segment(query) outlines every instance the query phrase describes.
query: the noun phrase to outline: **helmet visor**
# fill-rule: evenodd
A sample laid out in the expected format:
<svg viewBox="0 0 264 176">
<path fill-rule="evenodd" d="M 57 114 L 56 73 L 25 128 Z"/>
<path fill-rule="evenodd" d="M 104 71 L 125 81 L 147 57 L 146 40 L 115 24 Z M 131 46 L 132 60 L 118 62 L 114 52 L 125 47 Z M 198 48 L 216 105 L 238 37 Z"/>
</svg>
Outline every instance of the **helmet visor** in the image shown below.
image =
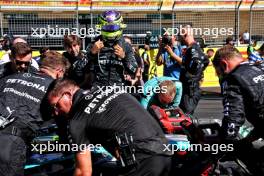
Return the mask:
<svg viewBox="0 0 264 176">
<path fill-rule="evenodd" d="M 106 25 L 102 26 L 102 30 L 108 32 L 113 32 L 117 31 L 121 29 L 120 25 L 114 24 L 109 24 L 111 25 Z"/>
</svg>

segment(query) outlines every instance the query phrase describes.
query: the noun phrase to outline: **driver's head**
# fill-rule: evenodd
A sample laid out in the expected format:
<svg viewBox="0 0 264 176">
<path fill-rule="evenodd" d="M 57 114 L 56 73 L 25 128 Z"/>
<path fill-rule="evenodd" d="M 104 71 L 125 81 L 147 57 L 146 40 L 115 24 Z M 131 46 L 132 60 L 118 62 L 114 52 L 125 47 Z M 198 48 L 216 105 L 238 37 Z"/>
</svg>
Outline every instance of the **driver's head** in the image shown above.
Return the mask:
<svg viewBox="0 0 264 176">
<path fill-rule="evenodd" d="M 160 89 L 160 92 L 156 95 L 158 95 L 159 102 L 164 105 L 167 105 L 173 102 L 174 99 L 176 94 L 176 87 L 174 82 L 169 80 L 164 80 L 166 81 L 162 81 L 159 85 Z"/>
<path fill-rule="evenodd" d="M 101 30 L 101 34 L 103 39 L 107 41 L 108 40 L 117 40 L 121 37 L 123 33 L 123 29 L 127 27 L 126 26 L 123 22 L 123 18 L 119 12 L 112 10 L 108 11 L 106 11 L 102 13 L 99 17 L 99 24 L 97 25 Z"/>
</svg>

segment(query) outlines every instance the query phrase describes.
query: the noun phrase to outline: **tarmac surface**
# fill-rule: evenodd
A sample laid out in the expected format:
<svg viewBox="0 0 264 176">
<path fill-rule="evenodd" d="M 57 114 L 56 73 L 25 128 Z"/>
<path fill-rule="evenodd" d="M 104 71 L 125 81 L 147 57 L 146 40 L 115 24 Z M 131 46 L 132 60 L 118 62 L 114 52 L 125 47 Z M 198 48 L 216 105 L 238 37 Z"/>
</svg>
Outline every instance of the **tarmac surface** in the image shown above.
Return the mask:
<svg viewBox="0 0 264 176">
<path fill-rule="evenodd" d="M 222 119 L 223 115 L 223 110 L 222 99 L 220 95 L 220 91 L 219 88 L 213 88 L 205 90 L 204 88 L 203 95 L 194 113 L 194 116 L 198 118 L 207 118 L 215 119 L 213 118 Z"/>
</svg>

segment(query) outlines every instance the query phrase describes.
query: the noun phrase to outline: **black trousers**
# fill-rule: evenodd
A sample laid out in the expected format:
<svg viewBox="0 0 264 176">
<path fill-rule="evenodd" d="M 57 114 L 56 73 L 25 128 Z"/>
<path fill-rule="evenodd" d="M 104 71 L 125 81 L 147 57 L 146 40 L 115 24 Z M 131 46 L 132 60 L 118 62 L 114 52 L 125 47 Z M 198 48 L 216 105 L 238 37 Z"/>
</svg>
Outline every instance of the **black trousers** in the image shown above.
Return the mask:
<svg viewBox="0 0 264 176">
<path fill-rule="evenodd" d="M 24 175 L 24 166 L 26 162 L 26 154 L 27 148 L 25 143 L 23 139 L 17 136 L 12 135 L 3 133 L 0 130 L 0 176 L 20 176 Z"/>
<path fill-rule="evenodd" d="M 194 111 L 196 108 L 201 97 L 201 92 L 199 88 L 196 88 L 198 89 L 191 93 L 190 93 L 183 91 L 182 97 L 181 100 L 179 107 L 187 114 L 193 115 Z"/>
<path fill-rule="evenodd" d="M 154 156 L 153 156 L 143 160 L 140 162 L 139 163 L 136 168 L 134 168 L 131 170 L 126 174 L 123 175 L 126 176 L 168 176 L 170 172 L 171 166 L 171 158 L 170 156 L 166 156 L 156 155 Z"/>
</svg>

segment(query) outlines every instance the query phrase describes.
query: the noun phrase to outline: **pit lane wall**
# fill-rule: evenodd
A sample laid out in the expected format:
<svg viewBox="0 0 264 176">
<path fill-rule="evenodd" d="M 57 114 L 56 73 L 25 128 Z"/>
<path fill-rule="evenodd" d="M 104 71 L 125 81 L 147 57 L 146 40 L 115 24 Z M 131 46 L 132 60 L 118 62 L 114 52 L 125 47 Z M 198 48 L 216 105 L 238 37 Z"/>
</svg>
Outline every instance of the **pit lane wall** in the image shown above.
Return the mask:
<svg viewBox="0 0 264 176">
<path fill-rule="evenodd" d="M 216 75 L 214 67 L 213 68 L 211 61 L 209 65 L 204 72 L 204 80 L 202 84 L 202 87 L 219 87 L 218 78 Z M 157 66 L 155 63 L 155 55 L 156 57 L 158 50 L 156 49 L 152 49 L 154 50 L 150 50 L 148 53 L 150 60 L 149 77 L 150 79 L 155 76 L 162 76 L 163 74 L 163 66 Z M 247 59 L 247 47 L 245 46 L 239 46 L 238 49 L 240 51 L 243 56 L 243 58 Z M 39 52 L 37 51 L 33 51 L 33 57 L 35 57 L 39 55 Z M 0 62 L 2 58 L 2 57 L 5 53 L 4 51 L 0 51 Z M 213 49 L 215 51 L 219 48 L 217 47 L 213 47 L 213 48 L 210 47 L 210 49 Z M 206 52 L 209 48 L 204 48 L 204 52 L 206 53 Z M 140 54 L 142 54 L 144 50 L 140 50 Z"/>
</svg>

